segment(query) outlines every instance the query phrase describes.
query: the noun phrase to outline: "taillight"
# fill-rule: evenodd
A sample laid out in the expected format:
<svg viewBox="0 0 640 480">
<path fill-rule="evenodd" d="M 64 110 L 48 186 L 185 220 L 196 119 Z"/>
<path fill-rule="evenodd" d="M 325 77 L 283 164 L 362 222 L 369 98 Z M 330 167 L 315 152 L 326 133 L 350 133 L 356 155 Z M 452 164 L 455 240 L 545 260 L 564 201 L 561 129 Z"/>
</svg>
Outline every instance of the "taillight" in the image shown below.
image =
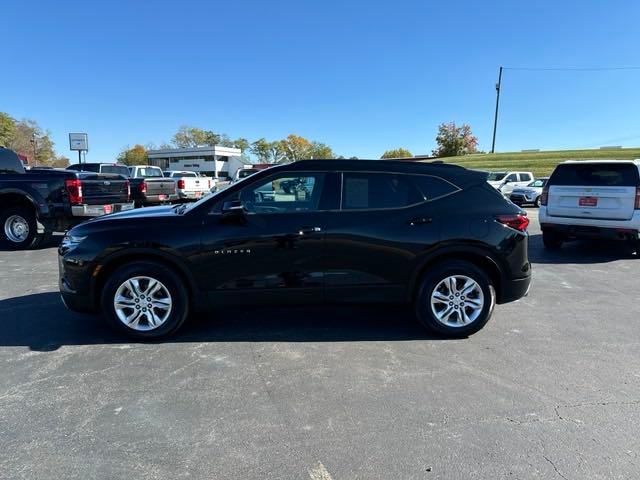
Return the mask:
<svg viewBox="0 0 640 480">
<path fill-rule="evenodd" d="M 185 181 L 183 179 L 179 179 L 177 182 L 177 188 L 180 189 L 184 189 L 185 187 Z"/>
<path fill-rule="evenodd" d="M 521 214 L 517 214 L 513 215 L 498 215 L 496 218 L 497 221 L 502 224 L 513 229 L 521 232 L 525 232 L 530 222 L 529 218 L 525 215 Z"/>
<path fill-rule="evenodd" d="M 147 186 L 145 181 L 143 181 L 138 185 L 138 189 L 140 193 L 146 193 L 147 191 Z"/>
<path fill-rule="evenodd" d="M 548 202 L 548 188 L 546 187 L 544 187 L 541 194 L 540 199 L 540 205 L 545 206 L 547 206 Z"/>
<path fill-rule="evenodd" d="M 129 180 L 125 181 L 125 185 L 127 193 L 127 202 L 130 201 L 131 195 L 131 190 Z"/>
<path fill-rule="evenodd" d="M 636 210 L 640 210 L 640 187 L 637 187 L 636 189 L 635 202 L 635 208 Z"/>
<path fill-rule="evenodd" d="M 65 179 L 65 187 L 69 197 L 70 203 L 73 205 L 78 205 L 83 203 L 83 198 L 82 185 L 80 180 L 76 178 L 72 179 Z"/>
</svg>

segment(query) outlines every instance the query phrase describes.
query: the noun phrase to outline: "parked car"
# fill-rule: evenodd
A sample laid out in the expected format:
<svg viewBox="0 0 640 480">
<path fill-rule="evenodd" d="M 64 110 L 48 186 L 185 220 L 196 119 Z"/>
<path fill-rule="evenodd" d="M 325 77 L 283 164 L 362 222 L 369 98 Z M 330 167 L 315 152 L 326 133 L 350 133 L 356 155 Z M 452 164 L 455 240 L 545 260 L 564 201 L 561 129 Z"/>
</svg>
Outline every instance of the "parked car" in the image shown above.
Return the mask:
<svg viewBox="0 0 640 480">
<path fill-rule="evenodd" d="M 54 232 L 66 230 L 88 218 L 133 209 L 128 180 L 116 174 L 102 174 L 90 172 L 77 172 L 59 169 L 48 169 L 34 168 L 26 171 L 16 152 L 0 147 L 0 244 L 3 248 L 18 249 L 35 248 Z"/>
<path fill-rule="evenodd" d="M 178 200 L 177 185 L 175 180 L 164 178 L 162 170 L 158 167 L 146 165 L 129 166 L 129 176 L 131 183 L 132 197 L 137 207 L 158 205 L 172 202 Z"/>
<path fill-rule="evenodd" d="M 209 194 L 214 184 L 211 178 L 200 176 L 197 172 L 187 171 L 164 171 L 164 177 L 175 180 L 178 198 L 178 200 L 186 201 L 193 200 L 197 200 Z"/>
<path fill-rule="evenodd" d="M 546 184 L 548 180 L 548 176 L 547 177 L 539 178 L 530 183 L 525 187 L 520 187 L 514 188 L 509 197 L 511 201 L 517 205 L 521 206 L 529 204 L 538 207 L 540 206 L 540 198 L 542 194 L 543 188 Z"/>
<path fill-rule="evenodd" d="M 184 323 L 190 312 L 234 305 L 251 305 L 339 303 L 373 304 L 382 302 L 412 305 L 419 321 L 426 327 L 447 336 L 465 337 L 481 329 L 490 318 L 495 304 L 516 301 L 528 292 L 532 272 L 528 257 L 527 214 L 486 184 L 486 174 L 453 165 L 375 160 L 311 160 L 278 166 L 255 174 L 221 192 L 194 203 L 137 210 L 87 222 L 69 231 L 59 248 L 60 288 L 66 306 L 75 311 L 101 312 L 111 325 L 138 339 L 152 339 L 172 334 Z M 306 191 L 297 195 L 280 194 L 277 184 L 300 179 Z M 274 195 L 255 195 L 262 191 L 273 191 Z"/>
<path fill-rule="evenodd" d="M 616 161 L 570 161 L 562 163 L 555 169 L 542 193 L 539 216 L 545 248 L 558 249 L 564 242 L 579 238 L 606 238 L 626 241 L 636 250 L 640 249 L 639 235 L 640 227 L 640 160 L 620 160 Z"/>
<path fill-rule="evenodd" d="M 491 172 L 487 179 L 488 183 L 498 190 L 504 195 L 508 197 L 515 187 L 524 187 L 532 181 L 534 180 L 534 175 L 530 172 L 507 171 L 505 172 Z"/>
</svg>

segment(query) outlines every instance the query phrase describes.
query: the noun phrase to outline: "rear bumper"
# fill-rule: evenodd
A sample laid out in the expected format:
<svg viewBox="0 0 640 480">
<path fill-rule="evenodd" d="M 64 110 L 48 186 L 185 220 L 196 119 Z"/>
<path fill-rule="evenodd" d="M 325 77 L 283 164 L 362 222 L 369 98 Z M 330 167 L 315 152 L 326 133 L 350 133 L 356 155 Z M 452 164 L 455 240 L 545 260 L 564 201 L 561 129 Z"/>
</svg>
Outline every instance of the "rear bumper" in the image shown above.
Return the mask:
<svg viewBox="0 0 640 480">
<path fill-rule="evenodd" d="M 75 205 L 71 207 L 72 216 L 77 217 L 93 217 L 105 215 L 107 214 L 130 210 L 134 208 L 134 202 L 129 203 L 104 204 L 98 205 Z"/>
<path fill-rule="evenodd" d="M 542 224 L 541 226 L 543 231 L 556 233 L 568 239 L 577 239 L 581 238 L 590 239 L 606 239 L 613 240 L 634 241 L 640 239 L 639 231 L 635 229 L 621 228 L 607 228 L 591 226 L 577 225 L 568 225 Z"/>
<path fill-rule="evenodd" d="M 206 192 L 198 191 L 178 191 L 178 198 L 182 200 L 198 200 L 203 197 L 210 192 L 209 191 L 208 189 Z"/>
<path fill-rule="evenodd" d="M 179 198 L 178 194 L 160 194 L 156 195 L 147 195 L 142 199 L 142 203 L 146 205 L 158 204 L 167 203 L 178 200 Z"/>
<path fill-rule="evenodd" d="M 515 279 L 503 280 L 501 287 L 501 293 L 497 303 L 502 304 L 512 302 L 527 296 L 531 285 L 532 276 Z"/>
<path fill-rule="evenodd" d="M 574 238 L 597 238 L 619 240 L 638 240 L 640 237 L 640 211 L 636 210 L 630 220 L 608 220 L 583 218 L 557 217 L 548 215 L 546 207 L 542 207 L 539 213 L 540 226 L 543 231 L 550 231 L 555 232 L 569 239 Z"/>
</svg>

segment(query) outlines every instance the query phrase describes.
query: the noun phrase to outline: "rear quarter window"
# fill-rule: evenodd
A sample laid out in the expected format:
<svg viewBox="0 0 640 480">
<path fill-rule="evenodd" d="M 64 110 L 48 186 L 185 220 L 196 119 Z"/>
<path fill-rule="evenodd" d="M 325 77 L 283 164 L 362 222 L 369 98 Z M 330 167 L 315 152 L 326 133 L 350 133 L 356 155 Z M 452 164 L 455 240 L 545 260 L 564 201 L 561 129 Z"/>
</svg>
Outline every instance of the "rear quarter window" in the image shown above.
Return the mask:
<svg viewBox="0 0 640 480">
<path fill-rule="evenodd" d="M 436 199 L 455 192 L 459 190 L 458 187 L 443 179 L 442 178 L 424 175 L 416 175 L 412 178 L 419 189 L 420 189 L 426 200 Z"/>
<path fill-rule="evenodd" d="M 633 164 L 624 163 L 620 164 L 611 163 L 605 164 L 588 164 L 567 164 L 559 165 L 552 175 L 549 181 L 549 185 L 576 186 L 637 186 L 639 182 L 638 168 Z"/>
</svg>

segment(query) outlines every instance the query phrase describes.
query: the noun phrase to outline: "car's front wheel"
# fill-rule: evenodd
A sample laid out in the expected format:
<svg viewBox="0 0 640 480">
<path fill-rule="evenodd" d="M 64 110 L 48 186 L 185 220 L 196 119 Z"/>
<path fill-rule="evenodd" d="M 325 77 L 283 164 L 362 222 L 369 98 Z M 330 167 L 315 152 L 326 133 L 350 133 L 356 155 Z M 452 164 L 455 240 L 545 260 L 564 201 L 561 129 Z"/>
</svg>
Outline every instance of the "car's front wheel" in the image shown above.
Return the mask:
<svg viewBox="0 0 640 480">
<path fill-rule="evenodd" d="M 102 298 L 102 307 L 105 318 L 111 326 L 137 339 L 155 339 L 167 336 L 177 331 L 184 323 L 188 315 L 188 294 L 180 278 L 170 269 L 157 263 L 144 261 L 131 263 L 116 269 L 108 278 L 103 289 Z"/>
<path fill-rule="evenodd" d="M 449 337 L 466 337 L 482 329 L 491 317 L 496 301 L 495 289 L 489 277 L 482 269 L 471 263 L 464 261 L 452 261 L 438 265 L 425 273 L 417 294 L 415 307 L 417 317 L 421 324 L 427 328 Z"/>
</svg>

